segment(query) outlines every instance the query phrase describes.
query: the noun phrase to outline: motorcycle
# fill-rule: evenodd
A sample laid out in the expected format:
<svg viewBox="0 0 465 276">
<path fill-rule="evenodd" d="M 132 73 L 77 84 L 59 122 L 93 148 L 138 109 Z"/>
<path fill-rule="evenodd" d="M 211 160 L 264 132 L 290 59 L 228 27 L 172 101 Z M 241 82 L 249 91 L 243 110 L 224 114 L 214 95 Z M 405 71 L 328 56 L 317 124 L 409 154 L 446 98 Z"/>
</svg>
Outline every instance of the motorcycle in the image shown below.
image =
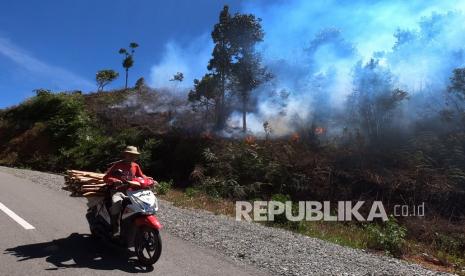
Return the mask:
<svg viewBox="0 0 465 276">
<path fill-rule="evenodd" d="M 138 190 L 128 190 L 127 195 L 122 204 L 123 205 L 120 220 L 120 241 L 115 241 L 112 237 L 112 230 L 110 218 L 111 196 L 109 191 L 107 196 L 93 204 L 88 210 L 86 216 L 92 236 L 112 243 L 118 245 L 124 244 L 127 249 L 133 247 L 139 262 L 143 265 L 150 266 L 157 262 L 161 254 L 162 248 L 162 243 L 160 233 L 162 226 L 155 215 L 158 210 L 158 201 L 153 192 L 149 189 L 140 189 Z M 134 185 L 134 181 L 123 181 L 122 185 L 118 186 Z M 151 179 L 145 179 L 148 181 L 154 181 Z"/>
</svg>

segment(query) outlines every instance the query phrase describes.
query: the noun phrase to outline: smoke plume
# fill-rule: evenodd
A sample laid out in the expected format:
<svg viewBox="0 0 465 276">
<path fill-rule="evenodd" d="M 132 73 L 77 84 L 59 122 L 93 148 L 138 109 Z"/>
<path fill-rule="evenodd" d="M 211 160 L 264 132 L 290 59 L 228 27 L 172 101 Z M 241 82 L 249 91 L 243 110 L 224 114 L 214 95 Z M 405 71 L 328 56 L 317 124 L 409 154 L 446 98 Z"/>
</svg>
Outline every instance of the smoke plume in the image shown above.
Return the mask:
<svg viewBox="0 0 465 276">
<path fill-rule="evenodd" d="M 318 1 L 294 0 L 290 1 L 249 1 L 243 4 L 240 12 L 254 14 L 261 19 L 265 35 L 264 42 L 258 46 L 264 63 L 275 76 L 271 82 L 254 91 L 256 106 L 253 113 L 249 113 L 249 128 L 256 133 L 263 132 L 263 122 L 268 121 L 277 136 L 290 133 L 300 123 L 308 124 L 317 121 L 326 114 L 343 111 L 349 95 L 354 92 L 354 75 L 357 67 L 369 63 L 371 59 L 377 60 L 377 65 L 390 73 L 392 86 L 406 91 L 412 96 L 408 105 L 409 118 L 414 119 L 428 101 L 437 102 L 446 88 L 453 69 L 464 65 L 465 27 L 465 2 L 459 4 L 455 1 L 404 1 L 400 0 L 386 1 L 357 0 L 348 2 L 340 0 Z M 167 77 L 162 72 L 182 71 L 186 73 L 185 84 L 191 84 L 193 78 L 199 78 L 204 74 L 212 47 L 211 39 L 202 34 L 190 47 L 177 47 L 172 44 L 168 45 L 165 57 L 161 64 L 154 66 L 152 84 L 158 86 L 166 84 Z M 229 123 L 238 124 L 240 117 L 239 112 L 232 112 Z M 165 82 L 158 80 L 161 75 Z"/>
</svg>

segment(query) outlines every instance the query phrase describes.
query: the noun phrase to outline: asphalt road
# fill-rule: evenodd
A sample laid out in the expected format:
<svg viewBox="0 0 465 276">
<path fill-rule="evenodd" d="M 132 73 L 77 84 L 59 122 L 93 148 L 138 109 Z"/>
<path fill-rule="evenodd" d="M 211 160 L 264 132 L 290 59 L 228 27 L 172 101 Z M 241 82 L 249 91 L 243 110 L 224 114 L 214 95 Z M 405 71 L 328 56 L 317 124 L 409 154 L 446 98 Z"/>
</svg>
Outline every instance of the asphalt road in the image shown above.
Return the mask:
<svg viewBox="0 0 465 276">
<path fill-rule="evenodd" d="M 144 273 L 148 275 L 200 275 L 204 276 L 213 275 L 265 275 L 251 267 L 234 263 L 214 251 L 191 244 L 172 236 L 162 230 L 163 250 L 161 258 L 151 270 L 138 266 L 135 257 L 123 250 L 119 250 L 97 243 L 89 237 L 88 225 L 85 219 L 85 200 L 81 198 L 70 198 L 66 193 L 50 189 L 44 186 L 1 172 L 0 173 L 0 247 L 4 251 L 0 255 L 0 275 L 116 275 L 132 273 Z M 4 207 L 6 207 L 35 229 L 30 229 L 22 222 L 15 221 Z"/>
</svg>

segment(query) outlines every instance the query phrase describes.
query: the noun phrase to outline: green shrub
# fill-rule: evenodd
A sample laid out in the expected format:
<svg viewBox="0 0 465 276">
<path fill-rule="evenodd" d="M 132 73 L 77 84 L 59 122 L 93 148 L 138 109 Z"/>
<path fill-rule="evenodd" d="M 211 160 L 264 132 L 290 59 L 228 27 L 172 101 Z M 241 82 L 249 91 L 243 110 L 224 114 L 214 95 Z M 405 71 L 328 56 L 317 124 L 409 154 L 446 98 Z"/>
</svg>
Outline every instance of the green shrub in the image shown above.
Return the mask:
<svg viewBox="0 0 465 276">
<path fill-rule="evenodd" d="M 206 177 L 202 182 L 200 186 L 201 190 L 202 190 L 208 195 L 215 198 L 218 198 L 222 196 L 226 195 L 225 188 L 222 180 L 214 177 Z"/>
<path fill-rule="evenodd" d="M 150 172 L 152 167 L 154 167 L 155 160 L 154 156 L 157 149 L 161 143 L 161 141 L 153 138 L 149 138 L 144 141 L 143 147 L 142 145 L 141 150 L 141 154 L 139 157 L 139 163 L 144 170 L 145 171 Z"/>
<path fill-rule="evenodd" d="M 72 150 L 84 140 L 88 139 L 91 127 L 92 120 L 85 108 L 84 97 L 78 94 L 64 93 L 53 93 L 43 89 L 37 91 L 37 96 L 30 98 L 19 105 L 4 111 L 2 114 L 2 124 L 4 128 L 8 130 L 3 136 L 0 147 L 0 152 L 9 153 L 15 151 L 18 157 L 14 164 L 8 165 L 22 166 L 26 166 L 38 169 L 54 171 L 59 171 L 73 164 L 74 158 L 69 155 Z"/>
<path fill-rule="evenodd" d="M 271 197 L 271 201 L 275 201 L 280 202 L 284 204 L 291 199 L 290 198 L 288 195 L 278 194 L 276 194 Z M 280 224 L 284 225 L 289 223 L 290 221 L 287 220 L 285 213 L 277 215 L 274 216 L 274 223 Z"/>
<path fill-rule="evenodd" d="M 163 195 L 167 194 L 168 191 L 171 190 L 171 189 L 173 185 L 173 181 L 171 179 L 169 182 L 163 181 L 160 182 L 157 190 L 158 194 Z"/>
<path fill-rule="evenodd" d="M 286 214 L 284 213 L 282 214 L 276 215 L 274 216 L 274 220 L 272 223 L 281 225 L 288 229 L 295 230 L 293 231 L 303 232 L 305 229 L 305 225 L 304 221 L 290 221 L 286 218 Z M 273 201 L 282 202 L 280 203 L 286 204 L 287 201 L 291 201 L 291 197 L 288 195 L 280 194 L 276 194 L 271 197 L 272 202 Z M 292 205 L 292 212 L 295 216 L 296 215 L 298 211 L 298 204 L 294 203 Z"/>
<path fill-rule="evenodd" d="M 285 202 L 290 200 L 290 196 L 289 195 L 277 194 L 276 194 L 271 197 L 272 202 L 273 201 L 277 201 L 283 203 L 287 203 Z"/>
<path fill-rule="evenodd" d="M 86 136 L 79 140 L 75 146 L 69 149 L 60 151 L 60 157 L 68 167 L 85 170 L 96 170 L 105 171 L 117 155 L 119 150 L 119 146 L 117 140 L 109 136 L 103 136 L 97 131 L 89 131 Z"/>
<path fill-rule="evenodd" d="M 247 187 L 241 185 L 234 179 L 227 179 L 212 177 L 205 177 L 200 184 L 199 188 L 203 191 L 208 195 L 215 198 L 224 197 L 224 198 L 239 199 L 246 197 L 248 195 L 248 191 Z"/>
<path fill-rule="evenodd" d="M 402 249 L 405 242 L 405 238 L 407 231 L 405 227 L 399 224 L 395 218 L 392 215 L 386 223 L 382 226 L 375 224 L 370 224 L 365 228 L 367 232 L 368 236 L 368 240 L 367 245 L 369 248 L 383 250 L 387 253 L 394 256 L 400 256 L 402 253 Z"/>
<path fill-rule="evenodd" d="M 447 234 L 437 233 L 436 231 L 434 241 L 436 247 L 443 251 L 451 253 L 451 254 L 464 255 L 465 245 L 465 236 L 464 234 L 456 233 Z"/>
<path fill-rule="evenodd" d="M 192 187 L 187 187 L 189 188 L 186 188 L 185 192 L 186 196 L 190 197 L 191 198 L 196 196 L 199 192 L 200 191 Z"/>
</svg>

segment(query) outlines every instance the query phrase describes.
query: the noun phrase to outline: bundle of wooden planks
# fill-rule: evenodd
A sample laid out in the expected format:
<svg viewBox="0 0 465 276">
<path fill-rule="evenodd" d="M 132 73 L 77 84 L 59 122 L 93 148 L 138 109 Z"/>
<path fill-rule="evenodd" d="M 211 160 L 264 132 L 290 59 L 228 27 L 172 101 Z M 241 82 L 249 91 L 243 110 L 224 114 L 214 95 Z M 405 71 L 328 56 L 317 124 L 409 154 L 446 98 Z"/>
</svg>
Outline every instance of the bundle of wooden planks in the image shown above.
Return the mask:
<svg viewBox="0 0 465 276">
<path fill-rule="evenodd" d="M 104 196 L 107 188 L 107 186 L 104 182 L 103 178 L 105 174 L 84 171 L 74 170 L 68 170 L 65 179 L 65 186 L 63 189 L 71 192 L 71 196 L 82 196 L 87 197 Z"/>
</svg>

